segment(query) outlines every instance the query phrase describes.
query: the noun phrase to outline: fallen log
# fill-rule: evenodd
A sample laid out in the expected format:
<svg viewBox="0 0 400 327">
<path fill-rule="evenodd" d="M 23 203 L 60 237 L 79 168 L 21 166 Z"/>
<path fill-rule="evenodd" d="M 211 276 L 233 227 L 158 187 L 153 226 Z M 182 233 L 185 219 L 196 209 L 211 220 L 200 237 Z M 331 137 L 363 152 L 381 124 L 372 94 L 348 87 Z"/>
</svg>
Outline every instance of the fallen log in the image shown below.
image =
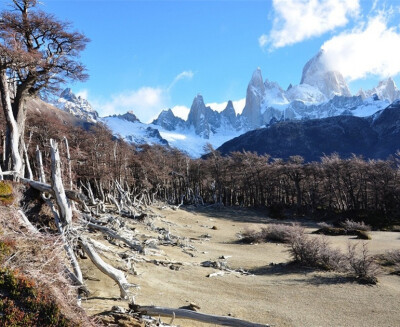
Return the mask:
<svg viewBox="0 0 400 327">
<path fill-rule="evenodd" d="M 133 249 L 139 252 L 143 252 L 143 247 L 139 244 L 134 243 L 123 237 L 112 230 L 104 226 L 102 226 L 92 223 L 88 222 L 90 223 L 87 223 L 87 227 L 97 230 L 115 239 L 117 239 L 121 241 L 126 244 Z"/>
<path fill-rule="evenodd" d="M 153 306 L 134 306 L 135 311 L 146 315 L 153 316 L 157 316 L 159 315 L 199 321 L 212 324 L 216 324 L 224 326 L 241 327 L 268 327 L 271 325 L 265 324 L 260 324 L 247 321 L 231 317 L 206 314 L 184 309 L 177 309 L 161 307 Z"/>
<path fill-rule="evenodd" d="M 49 193 L 53 194 L 53 190 L 51 186 L 48 184 L 39 182 L 29 179 L 21 177 L 18 177 L 20 181 L 29 185 L 33 188 L 41 192 Z M 81 203 L 87 201 L 88 199 L 85 195 L 79 192 L 71 190 L 65 190 L 65 193 L 68 199 Z M 11 173 L 8 175 L 11 175 L 15 172 L 6 172 L 2 174 L 7 175 L 5 173 Z"/>
<path fill-rule="evenodd" d="M 115 268 L 103 261 L 97 253 L 92 247 L 89 242 L 81 238 L 78 242 L 84 251 L 89 257 L 94 264 L 99 270 L 112 279 L 118 284 L 120 291 L 120 295 L 122 299 L 128 299 L 129 295 L 128 292 L 128 288 L 137 285 L 133 285 L 128 282 L 123 272 Z"/>
</svg>

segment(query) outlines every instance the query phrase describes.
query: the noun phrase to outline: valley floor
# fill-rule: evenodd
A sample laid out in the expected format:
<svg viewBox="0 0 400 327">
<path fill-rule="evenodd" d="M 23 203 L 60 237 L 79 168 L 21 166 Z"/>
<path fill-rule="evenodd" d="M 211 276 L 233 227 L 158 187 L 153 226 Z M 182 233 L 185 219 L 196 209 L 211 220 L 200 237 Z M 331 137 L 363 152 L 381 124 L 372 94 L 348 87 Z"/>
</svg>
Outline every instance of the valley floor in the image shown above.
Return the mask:
<svg viewBox="0 0 400 327">
<path fill-rule="evenodd" d="M 219 315 L 229 315 L 242 319 L 274 326 L 400 326 L 400 277 L 383 272 L 378 276 L 379 282 L 376 286 L 361 285 L 335 273 L 317 271 L 285 264 L 290 260 L 286 245 L 271 243 L 249 245 L 237 243 L 237 234 L 246 229 L 259 229 L 265 224 L 277 222 L 267 218 L 261 213 L 249 210 L 224 208 L 220 209 L 186 207 L 175 211 L 170 209 L 152 209 L 159 217 L 151 219 L 153 226 L 129 223 L 141 240 L 157 239 L 161 228 L 180 238 L 180 246 L 160 245 L 145 256 L 149 260 L 135 263 L 134 269 L 138 275 L 127 274 L 130 282 L 140 285 L 140 289 L 135 290 L 137 304 L 178 308 L 194 302 L 202 308 L 198 312 Z M 82 303 L 90 315 L 108 310 L 114 305 L 127 306 L 126 302 L 118 301 L 119 290 L 114 282 L 94 268 L 89 260 L 82 260 L 81 265 L 89 287 L 92 292 L 89 298 Z M 388 232 L 371 232 L 372 240 L 367 241 L 371 254 L 379 254 L 391 249 L 400 249 L 400 233 Z M 243 269 L 251 274 L 242 274 L 238 272 L 225 272 L 222 276 L 206 277 L 221 270 L 200 265 L 205 261 L 226 261 L 229 268 L 236 270 Z M 338 236 L 328 237 L 331 244 L 345 251 L 349 243 L 360 242 L 352 237 Z M 173 323 L 182 326 L 207 326 L 205 324 L 192 321 L 175 319 Z M 309 232 L 318 227 L 308 222 L 302 222 Z M 127 248 L 119 247 L 112 247 L 115 252 L 128 252 Z M 114 266 L 122 268 L 125 263 L 121 260 Z M 169 322 L 171 318 L 164 318 L 163 321 Z"/>
</svg>

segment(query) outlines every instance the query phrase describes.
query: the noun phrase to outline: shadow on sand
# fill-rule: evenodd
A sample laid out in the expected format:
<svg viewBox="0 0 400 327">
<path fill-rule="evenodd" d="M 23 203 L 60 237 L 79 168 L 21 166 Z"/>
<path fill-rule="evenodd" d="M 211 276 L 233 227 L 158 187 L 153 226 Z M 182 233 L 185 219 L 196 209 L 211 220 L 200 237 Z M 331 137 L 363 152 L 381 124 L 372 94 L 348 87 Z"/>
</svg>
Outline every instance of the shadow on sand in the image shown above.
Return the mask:
<svg viewBox="0 0 400 327">
<path fill-rule="evenodd" d="M 356 282 L 356 278 L 341 275 L 326 273 L 330 275 L 320 275 L 315 273 L 319 272 L 324 273 L 323 271 L 317 269 L 300 266 L 294 263 L 280 263 L 271 265 L 259 267 L 248 270 L 248 272 L 257 275 L 265 275 L 286 276 L 293 275 L 297 277 L 290 280 L 293 282 L 298 283 L 303 283 L 313 285 L 333 285 L 353 283 Z M 299 278 L 299 275 L 305 276 L 303 278 Z"/>
<path fill-rule="evenodd" d="M 192 214 L 200 214 L 215 219 L 222 219 L 229 220 L 233 222 L 238 222 L 260 224 L 266 224 L 270 223 L 277 224 L 284 224 L 297 223 L 304 227 L 314 228 L 318 228 L 316 222 L 309 218 L 305 217 L 296 217 L 281 219 L 276 219 L 268 217 L 268 209 L 264 208 L 258 208 L 229 207 L 212 205 L 206 206 L 197 206 L 189 205 L 180 207 L 180 209 L 188 212 Z"/>
<path fill-rule="evenodd" d="M 270 223 L 274 221 L 273 219 L 269 218 L 267 214 L 267 210 L 247 208 L 235 207 L 211 206 L 183 206 L 179 209 L 189 212 L 193 214 L 200 214 L 215 219 L 223 219 L 230 220 L 234 222 L 261 223 L 260 224 Z"/>
<path fill-rule="evenodd" d="M 108 297 L 94 296 L 90 296 L 85 299 L 87 300 L 100 300 L 117 301 L 121 301 L 121 298 L 115 297 Z"/>
</svg>

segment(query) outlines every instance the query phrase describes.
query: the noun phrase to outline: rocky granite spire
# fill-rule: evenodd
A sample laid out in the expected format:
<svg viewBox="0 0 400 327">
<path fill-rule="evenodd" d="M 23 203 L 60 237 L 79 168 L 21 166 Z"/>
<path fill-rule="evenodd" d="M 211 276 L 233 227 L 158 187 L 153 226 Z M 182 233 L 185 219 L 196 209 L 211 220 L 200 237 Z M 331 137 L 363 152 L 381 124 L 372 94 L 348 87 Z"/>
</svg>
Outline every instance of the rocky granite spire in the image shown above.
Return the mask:
<svg viewBox="0 0 400 327">
<path fill-rule="evenodd" d="M 350 97 L 351 93 L 345 80 L 341 73 L 337 71 L 331 70 L 325 59 L 323 50 L 320 50 L 317 55 L 310 59 L 304 66 L 301 80 L 301 84 L 307 84 L 315 87 L 318 89 L 329 99 L 333 98 L 336 95 Z"/>
<path fill-rule="evenodd" d="M 250 81 L 247 88 L 246 99 L 246 103 L 241 116 L 246 120 L 249 127 L 254 128 L 259 127 L 262 123 L 262 117 L 260 109 L 265 96 L 266 91 L 262 76 L 261 69 L 257 68 L 254 72 Z"/>
</svg>

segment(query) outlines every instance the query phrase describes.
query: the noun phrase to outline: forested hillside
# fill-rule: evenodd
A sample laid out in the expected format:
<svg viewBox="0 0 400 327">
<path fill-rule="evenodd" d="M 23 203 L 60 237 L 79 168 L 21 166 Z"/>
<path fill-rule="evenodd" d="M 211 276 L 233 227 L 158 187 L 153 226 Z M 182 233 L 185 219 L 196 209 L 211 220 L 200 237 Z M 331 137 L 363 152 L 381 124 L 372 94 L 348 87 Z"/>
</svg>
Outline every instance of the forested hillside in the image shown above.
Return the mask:
<svg viewBox="0 0 400 327">
<path fill-rule="evenodd" d="M 386 224 L 399 218 L 400 180 L 398 167 L 400 159 L 396 156 L 388 160 L 365 160 L 355 156 L 348 159 L 342 159 L 336 155 L 322 157 L 320 162 L 305 163 L 301 156 L 292 156 L 286 161 L 249 152 L 237 152 L 227 156 L 222 156 L 210 147 L 210 153 L 206 159 L 192 159 L 177 150 L 158 146 L 142 146 L 138 148 L 112 136 L 109 130 L 101 124 L 87 124 L 39 100 L 30 102 L 25 138 L 34 179 L 38 180 L 37 171 L 36 152 L 37 146 L 43 153 L 44 166 L 48 176 L 50 167 L 49 140 L 53 139 L 59 141 L 64 173 L 64 184 L 69 185 L 67 153 L 66 155 L 64 138 L 68 139 L 72 174 L 72 189 L 78 189 L 89 182 L 96 198 L 106 198 L 108 193 L 115 196 L 116 181 L 134 197 L 148 203 L 158 199 L 173 204 L 218 204 L 229 206 L 268 208 L 278 215 L 283 215 L 287 208 L 302 214 L 333 217 L 348 214 L 358 216 L 363 219 L 371 219 L 373 224 Z"/>
</svg>

